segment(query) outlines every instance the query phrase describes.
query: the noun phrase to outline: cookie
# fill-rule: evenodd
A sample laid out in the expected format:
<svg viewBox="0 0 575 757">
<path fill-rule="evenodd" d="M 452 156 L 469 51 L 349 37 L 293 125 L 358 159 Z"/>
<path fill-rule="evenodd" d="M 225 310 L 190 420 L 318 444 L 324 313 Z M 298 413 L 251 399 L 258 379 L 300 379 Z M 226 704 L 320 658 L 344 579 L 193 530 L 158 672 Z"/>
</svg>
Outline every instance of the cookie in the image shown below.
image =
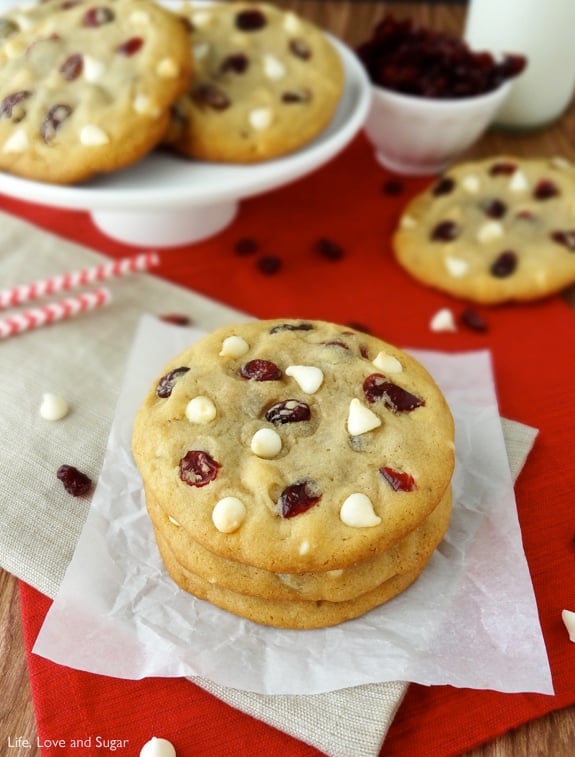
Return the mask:
<svg viewBox="0 0 575 757">
<path fill-rule="evenodd" d="M 573 165 L 562 159 L 522 159 L 507 156 L 456 165 L 446 172 L 428 189 L 413 199 L 406 208 L 393 237 L 393 249 L 397 260 L 416 280 L 457 297 L 484 304 L 536 300 L 560 291 L 575 282 L 575 171 Z"/>
<path fill-rule="evenodd" d="M 291 12 L 263 3 L 223 3 L 206 6 L 191 3 L 180 11 L 188 23 L 195 73 L 188 92 L 177 103 L 166 141 L 179 152 L 193 158 L 217 162 L 248 163 L 266 160 L 290 153 L 308 143 L 327 127 L 334 113 L 343 89 L 343 68 L 339 54 L 320 29 Z"/>
<path fill-rule="evenodd" d="M 50 3 L 54 11 L 33 19 L 30 26 L 9 36 L 0 47 L 0 169 L 30 179 L 64 184 L 79 182 L 99 173 L 112 171 L 130 164 L 142 157 L 162 139 L 170 119 L 170 107 L 186 89 L 190 78 L 191 62 L 187 30 L 177 16 L 146 0 L 103 0 L 98 2 Z"/>
<path fill-rule="evenodd" d="M 361 595 L 383 596 L 377 589 L 396 575 L 422 570 L 447 528 L 451 509 L 450 486 L 454 463 L 454 430 L 452 417 L 443 395 L 424 367 L 408 354 L 375 337 L 341 326 L 320 321 L 292 321 L 270 320 L 239 324 L 214 331 L 168 363 L 154 382 L 135 417 L 132 441 L 134 458 L 142 476 L 149 511 L 158 542 L 163 541 L 170 552 L 171 574 L 186 576 L 183 586 L 207 584 L 218 589 L 218 604 L 234 611 L 236 594 L 262 602 L 331 603 L 353 602 L 344 617 L 368 605 L 354 602 Z M 316 628 L 313 614 L 301 622 Z M 207 597 L 202 588 L 196 596 Z"/>
</svg>

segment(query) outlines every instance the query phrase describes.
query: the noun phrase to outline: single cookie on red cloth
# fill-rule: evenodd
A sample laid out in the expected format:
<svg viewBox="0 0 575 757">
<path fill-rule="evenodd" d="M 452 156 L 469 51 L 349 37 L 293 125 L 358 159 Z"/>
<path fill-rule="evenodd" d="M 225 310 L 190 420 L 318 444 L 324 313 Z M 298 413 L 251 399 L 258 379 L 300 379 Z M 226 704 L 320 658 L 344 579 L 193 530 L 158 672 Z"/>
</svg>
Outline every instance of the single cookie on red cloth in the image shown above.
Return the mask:
<svg viewBox="0 0 575 757">
<path fill-rule="evenodd" d="M 575 167 L 563 159 L 528 159 L 503 156 L 475 162 L 461 163 L 449 169 L 430 187 L 411 201 L 405 209 L 393 238 L 393 248 L 397 261 L 418 281 L 464 299 L 486 304 L 540 299 L 563 289 L 575 282 Z"/>
<path fill-rule="evenodd" d="M 447 528 L 451 512 L 451 480 L 454 464 L 454 430 L 452 416 L 441 391 L 420 363 L 403 351 L 371 335 L 322 321 L 273 320 L 244 323 L 222 328 L 197 342 L 162 369 L 136 415 L 133 432 L 133 454 L 143 480 L 148 509 L 167 569 L 177 583 L 198 596 L 251 620 L 284 627 L 310 628 L 338 623 L 368 611 L 403 589 L 421 573 Z"/>
</svg>

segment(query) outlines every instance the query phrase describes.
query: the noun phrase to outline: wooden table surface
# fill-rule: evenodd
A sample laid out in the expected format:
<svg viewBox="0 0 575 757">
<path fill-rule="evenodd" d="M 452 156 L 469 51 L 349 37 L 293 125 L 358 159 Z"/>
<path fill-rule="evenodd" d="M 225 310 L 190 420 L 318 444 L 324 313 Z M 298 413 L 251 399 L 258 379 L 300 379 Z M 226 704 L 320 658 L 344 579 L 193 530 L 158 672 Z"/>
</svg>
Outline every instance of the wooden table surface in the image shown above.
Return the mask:
<svg viewBox="0 0 575 757">
<path fill-rule="evenodd" d="M 288 7 L 313 20 L 353 47 L 369 35 L 375 22 L 387 11 L 399 18 L 408 17 L 434 29 L 458 33 L 463 29 L 465 9 L 463 5 L 450 3 L 386 3 L 357 0 L 278 0 L 277 5 Z M 0 569 L 0 677 L 2 692 L 0 703 L 0 754 L 4 754 L 8 736 L 21 736 L 35 744 L 36 734 L 22 635 L 17 580 Z M 532 722 L 468 753 L 465 757 L 572 757 L 575 743 L 575 705 Z M 468 153 L 466 157 L 480 157 L 498 154 L 545 156 L 561 155 L 575 161 L 575 101 L 560 120 L 543 131 L 522 135 L 493 131 L 484 136 Z M 10 748 L 11 757 L 38 757 L 39 749 Z M 564 295 L 575 308 L 575 287 Z"/>
</svg>

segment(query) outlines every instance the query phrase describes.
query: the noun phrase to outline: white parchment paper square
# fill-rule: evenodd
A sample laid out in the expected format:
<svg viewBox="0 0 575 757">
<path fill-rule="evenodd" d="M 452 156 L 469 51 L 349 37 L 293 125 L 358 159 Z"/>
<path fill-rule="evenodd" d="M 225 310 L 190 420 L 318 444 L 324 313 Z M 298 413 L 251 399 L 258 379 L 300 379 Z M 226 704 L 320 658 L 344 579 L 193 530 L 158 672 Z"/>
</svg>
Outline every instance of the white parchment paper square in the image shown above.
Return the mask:
<svg viewBox="0 0 575 757">
<path fill-rule="evenodd" d="M 397 680 L 514 692 L 553 693 L 550 671 L 522 542 L 488 351 L 450 354 L 409 350 L 429 369 L 446 396 L 456 421 L 456 461 L 453 516 L 448 533 L 419 580 L 400 596 L 363 617 L 332 628 L 309 631 L 284 631 L 258 626 L 194 598 L 178 588 L 164 571 L 145 509 L 141 481 L 129 450 L 134 415 L 150 384 L 166 362 L 202 333 L 169 325 L 144 316 L 135 339 L 91 510 L 61 587 L 36 641 L 34 652 L 59 663 L 87 671 L 129 679 L 151 676 L 201 676 L 223 686 L 266 694 L 313 694 L 365 684 Z"/>
</svg>

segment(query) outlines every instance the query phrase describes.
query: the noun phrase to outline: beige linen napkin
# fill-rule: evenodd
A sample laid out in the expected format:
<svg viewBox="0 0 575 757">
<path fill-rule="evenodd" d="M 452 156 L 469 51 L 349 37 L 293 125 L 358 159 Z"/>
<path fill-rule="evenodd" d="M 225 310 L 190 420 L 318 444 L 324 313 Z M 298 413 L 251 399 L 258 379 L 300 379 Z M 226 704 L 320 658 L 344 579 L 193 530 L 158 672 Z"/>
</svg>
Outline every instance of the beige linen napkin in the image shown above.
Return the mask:
<svg viewBox="0 0 575 757">
<path fill-rule="evenodd" d="M 96 480 L 99 473 L 129 350 L 141 314 L 176 312 L 188 314 L 195 325 L 207 331 L 246 316 L 238 312 L 147 274 L 111 281 L 113 303 L 102 310 L 0 342 L 0 429 L 2 436 L 0 456 L 0 566 L 52 598 L 56 595 L 86 518 L 90 501 L 69 497 L 55 477 L 56 470 L 62 463 L 74 464 Z M 270 696 L 230 689 L 196 677 L 193 681 L 225 702 L 313 746 L 331 757 L 375 757 L 409 685 L 403 681 L 365 685 L 324 694 L 304 696 Z M 0 213 L 0 284 L 1 288 L 100 263 L 104 257 L 40 230 L 13 217 Z M 513 476 L 518 476 L 538 432 L 529 427 L 504 419 L 503 428 Z M 59 393 L 71 403 L 71 412 L 64 423 L 51 423 L 38 416 L 43 392 Z"/>
</svg>

